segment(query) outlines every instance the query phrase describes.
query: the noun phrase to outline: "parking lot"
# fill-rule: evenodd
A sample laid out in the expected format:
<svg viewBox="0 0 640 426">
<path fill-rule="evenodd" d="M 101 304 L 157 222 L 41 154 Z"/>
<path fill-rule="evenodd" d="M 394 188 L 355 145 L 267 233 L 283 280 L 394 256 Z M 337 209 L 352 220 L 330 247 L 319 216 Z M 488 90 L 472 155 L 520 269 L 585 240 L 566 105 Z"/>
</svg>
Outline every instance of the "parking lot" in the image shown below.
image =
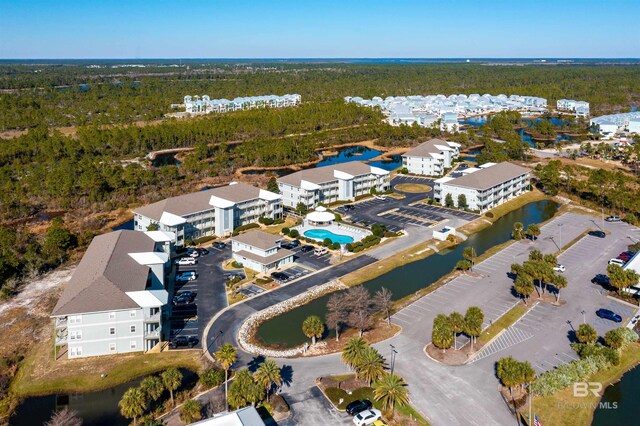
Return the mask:
<svg viewBox="0 0 640 426">
<path fill-rule="evenodd" d="M 315 255 L 313 250 L 306 252 L 307 253 L 301 251 L 302 245 L 290 250 L 295 253 L 294 259 L 295 259 L 296 266 L 287 269 L 286 271 L 293 269 L 300 269 L 295 272 L 305 274 L 317 270 L 323 269 L 331 265 L 331 252 L 320 256 Z"/>
<path fill-rule="evenodd" d="M 197 258 L 197 264 L 189 266 L 175 266 L 176 273 L 187 271 L 195 271 L 197 275 L 196 280 L 184 282 L 175 282 L 170 296 L 172 297 L 180 292 L 193 291 L 196 295 L 192 303 L 186 305 L 172 306 L 171 310 L 169 335 L 171 340 L 178 336 L 193 337 L 200 339 L 206 325 L 213 316 L 227 305 L 225 286 L 228 275 L 231 273 L 244 275 L 244 271 L 240 270 L 231 272 L 223 270 L 221 266 L 222 261 L 231 257 L 231 251 L 229 245 L 223 249 L 209 248 L 209 254 Z M 199 340 L 196 349 L 202 346 Z"/>
</svg>

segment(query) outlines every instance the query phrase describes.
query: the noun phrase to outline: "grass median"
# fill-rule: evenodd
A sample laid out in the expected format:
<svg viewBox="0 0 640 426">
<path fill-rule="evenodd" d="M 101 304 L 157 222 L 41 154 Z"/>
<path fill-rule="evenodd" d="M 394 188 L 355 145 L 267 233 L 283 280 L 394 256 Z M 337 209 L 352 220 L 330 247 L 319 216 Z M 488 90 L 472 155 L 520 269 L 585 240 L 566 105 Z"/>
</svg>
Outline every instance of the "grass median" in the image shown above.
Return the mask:
<svg viewBox="0 0 640 426">
<path fill-rule="evenodd" d="M 519 303 L 512 308 L 493 323 L 478 337 L 478 340 L 483 346 L 489 342 L 501 332 L 514 324 L 527 313 L 531 306 L 532 305 L 526 306 L 520 303 Z"/>
</svg>

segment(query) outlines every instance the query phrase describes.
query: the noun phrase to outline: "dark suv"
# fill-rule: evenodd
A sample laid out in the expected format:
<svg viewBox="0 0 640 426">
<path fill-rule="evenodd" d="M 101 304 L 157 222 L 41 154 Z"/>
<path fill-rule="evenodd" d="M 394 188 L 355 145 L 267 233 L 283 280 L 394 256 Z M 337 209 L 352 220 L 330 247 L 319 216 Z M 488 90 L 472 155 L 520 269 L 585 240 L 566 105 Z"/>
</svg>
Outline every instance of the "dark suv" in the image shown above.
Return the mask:
<svg viewBox="0 0 640 426">
<path fill-rule="evenodd" d="M 193 348 L 199 341 L 198 339 L 192 336 L 179 336 L 170 341 L 169 346 L 169 347 L 173 349 L 181 347 L 186 347 Z"/>
<path fill-rule="evenodd" d="M 350 403 L 346 406 L 346 412 L 350 415 L 354 416 L 362 411 L 370 409 L 372 407 L 372 403 L 368 400 L 357 400 Z"/>
</svg>

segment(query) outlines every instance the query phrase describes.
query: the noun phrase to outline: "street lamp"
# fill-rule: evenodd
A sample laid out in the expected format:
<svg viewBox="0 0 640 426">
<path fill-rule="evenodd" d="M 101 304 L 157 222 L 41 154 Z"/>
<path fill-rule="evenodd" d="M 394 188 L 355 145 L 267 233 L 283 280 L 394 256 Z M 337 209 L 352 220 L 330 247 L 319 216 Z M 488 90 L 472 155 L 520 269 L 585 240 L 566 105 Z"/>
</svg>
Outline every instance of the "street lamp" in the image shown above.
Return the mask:
<svg viewBox="0 0 640 426">
<path fill-rule="evenodd" d="M 586 322 L 585 313 L 587 312 L 584 310 L 582 310 L 581 313 L 583 316 L 583 324 L 587 323 Z"/>
<path fill-rule="evenodd" d="M 561 223 L 557 226 L 559 226 L 560 234 L 559 232 L 560 245 L 560 249 L 561 251 L 563 246 L 562 241 L 562 230 L 563 224 Z"/>
<path fill-rule="evenodd" d="M 389 345 L 391 348 L 391 374 L 395 373 L 394 372 L 395 362 L 395 356 L 398 352 L 394 349 L 396 348 L 391 344 Z"/>
</svg>

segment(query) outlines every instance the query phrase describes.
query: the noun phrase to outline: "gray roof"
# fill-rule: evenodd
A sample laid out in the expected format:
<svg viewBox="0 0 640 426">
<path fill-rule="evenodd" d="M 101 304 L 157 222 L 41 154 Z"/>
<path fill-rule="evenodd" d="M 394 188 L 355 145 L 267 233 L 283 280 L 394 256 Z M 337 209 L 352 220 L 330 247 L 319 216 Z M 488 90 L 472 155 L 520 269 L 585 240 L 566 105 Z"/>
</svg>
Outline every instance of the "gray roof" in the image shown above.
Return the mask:
<svg viewBox="0 0 640 426">
<path fill-rule="evenodd" d="M 250 252 L 243 250 L 241 250 L 235 253 L 236 254 L 255 261 L 264 265 L 270 264 L 294 255 L 294 252 L 289 250 L 283 249 L 279 249 L 277 252 L 268 256 L 261 256 L 255 253 Z"/>
<path fill-rule="evenodd" d="M 300 186 L 302 180 L 318 184 L 337 180 L 334 176 L 334 171 L 340 171 L 355 176 L 365 175 L 371 173 L 371 166 L 359 161 L 348 162 L 303 170 L 278 178 L 278 182 L 284 183 L 296 186 Z"/>
<path fill-rule="evenodd" d="M 440 139 L 434 138 L 415 147 L 403 154 L 402 156 L 422 157 L 426 157 L 434 153 L 439 154 L 442 150 L 435 146 L 437 145 L 447 146 L 445 147 L 451 148 L 446 141 Z"/>
<path fill-rule="evenodd" d="M 138 264 L 128 253 L 154 252 L 155 242 L 143 232 L 123 230 L 100 235 L 94 238 L 65 288 L 63 293 L 53 311 L 53 316 L 136 308 L 140 306 L 124 293 L 134 291 L 141 291 L 146 290 L 150 267 Z"/>
<path fill-rule="evenodd" d="M 262 231 L 254 230 L 232 237 L 232 241 L 235 241 L 253 246 L 263 250 L 266 250 L 278 246 L 278 244 L 282 239 L 282 237 L 264 232 Z"/>
<path fill-rule="evenodd" d="M 160 221 L 163 212 L 167 212 L 181 217 L 192 214 L 213 209 L 213 205 L 208 204 L 212 195 L 236 203 L 259 198 L 260 188 L 255 187 L 244 183 L 236 183 L 231 185 L 227 185 L 197 192 L 169 198 L 134 209 L 133 212 L 144 216 L 156 221 Z"/>
<path fill-rule="evenodd" d="M 459 186 L 476 189 L 487 189 L 500 184 L 503 182 L 530 172 L 530 169 L 507 162 L 502 162 L 492 166 L 470 173 L 446 182 L 446 185 L 450 185 Z"/>
</svg>

